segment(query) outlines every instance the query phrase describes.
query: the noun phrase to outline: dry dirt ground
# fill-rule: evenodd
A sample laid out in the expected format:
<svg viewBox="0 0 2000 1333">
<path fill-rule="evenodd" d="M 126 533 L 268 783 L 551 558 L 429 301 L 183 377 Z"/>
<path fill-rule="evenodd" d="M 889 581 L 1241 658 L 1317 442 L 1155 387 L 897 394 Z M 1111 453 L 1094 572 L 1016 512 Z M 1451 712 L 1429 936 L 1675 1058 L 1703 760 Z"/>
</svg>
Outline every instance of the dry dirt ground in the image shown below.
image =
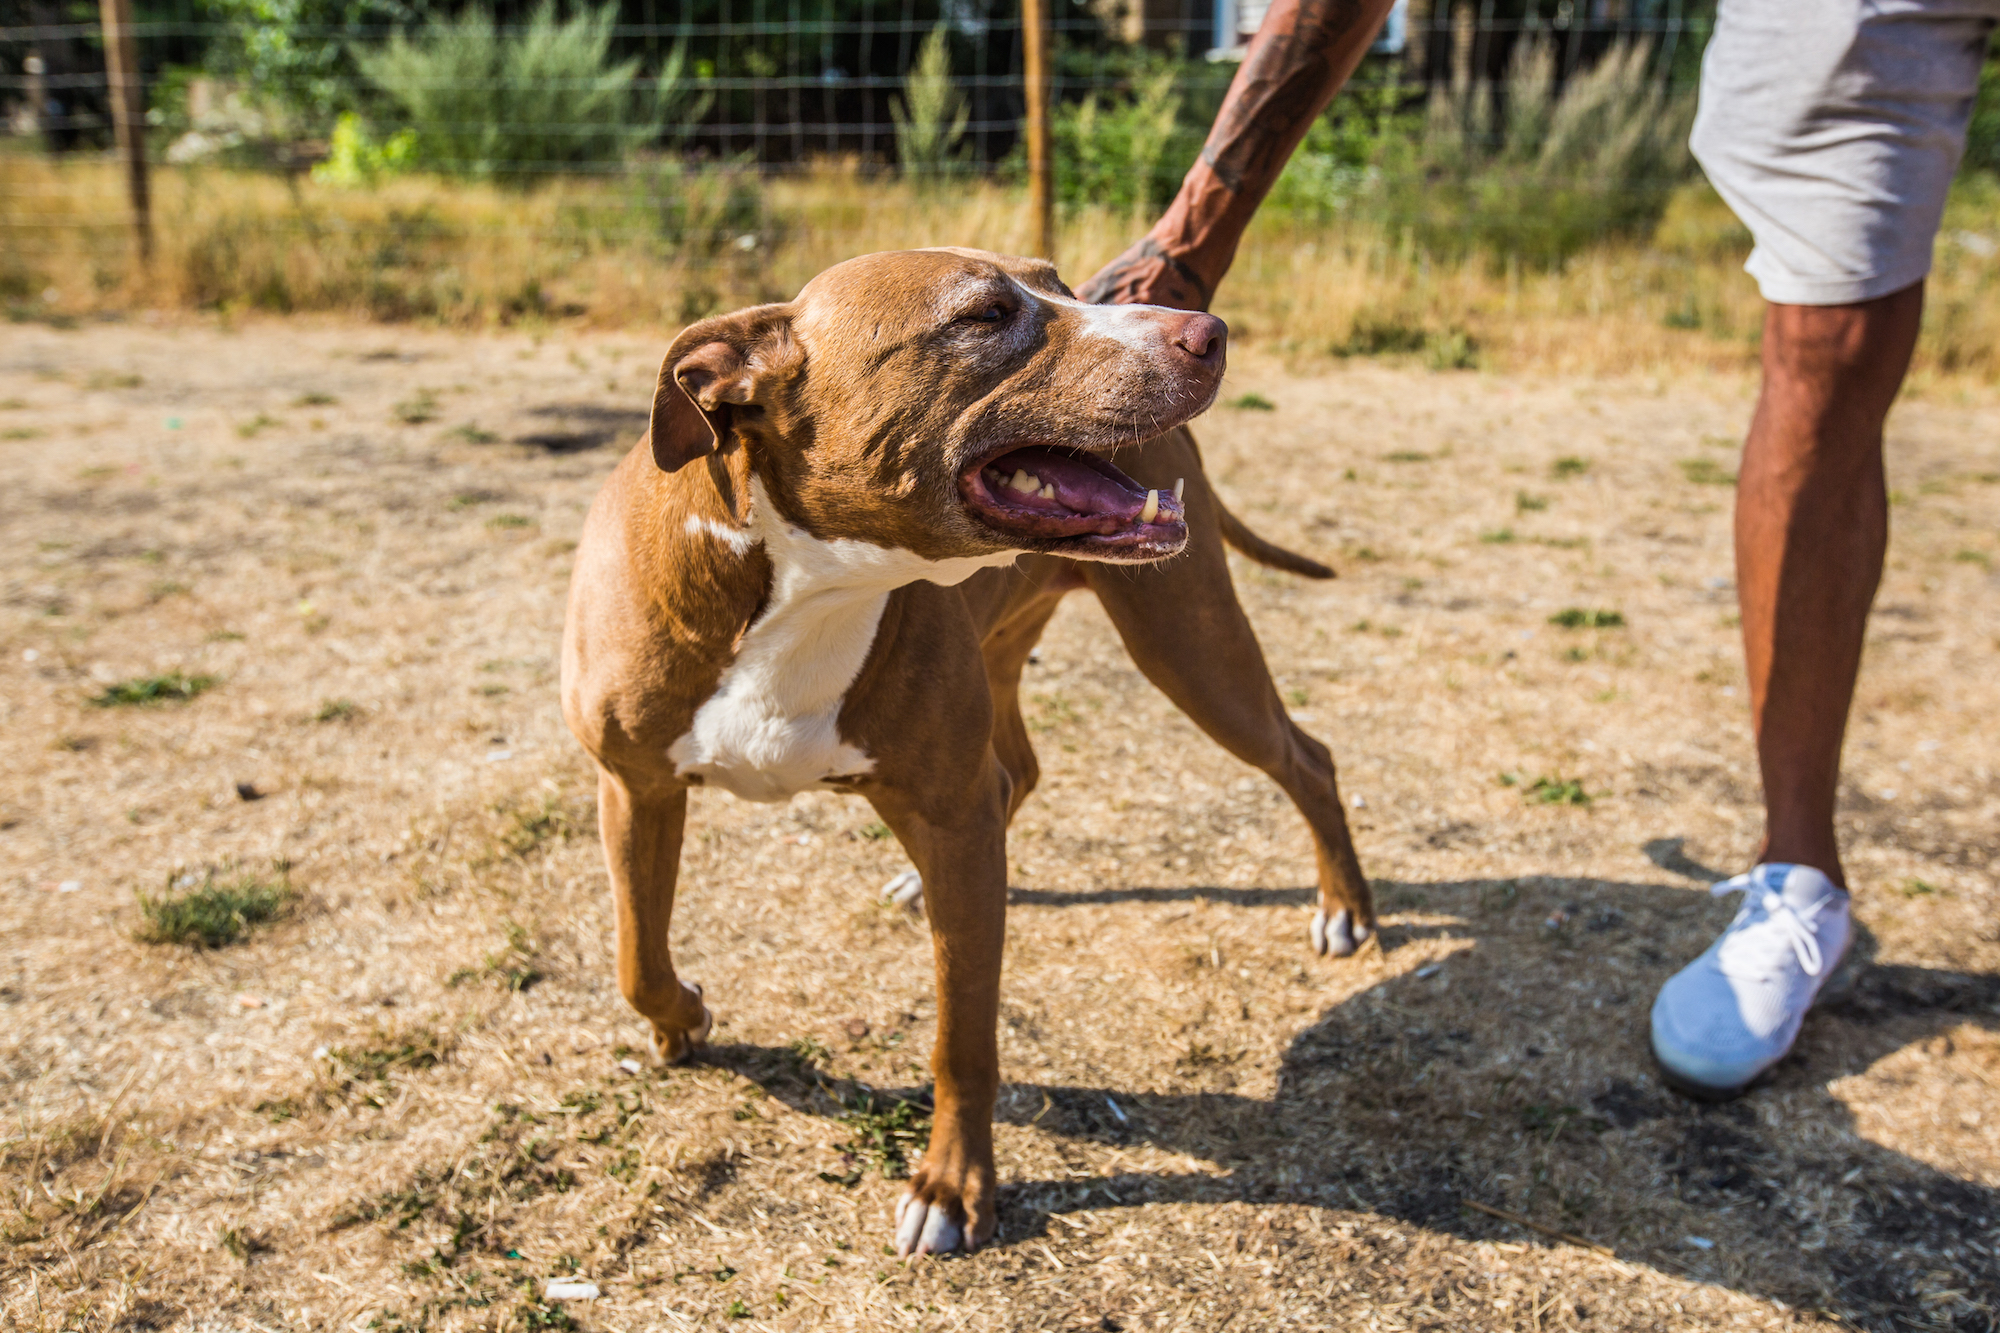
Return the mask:
<svg viewBox="0 0 2000 1333">
<path fill-rule="evenodd" d="M 1384 949 L 1330 964 L 1308 953 L 1310 846 L 1278 789 L 1207 742 L 1135 673 L 1098 609 L 1079 595 L 1057 615 L 1026 685 L 1046 776 L 1014 828 L 1000 1110 L 1001 1239 L 975 1258 L 903 1264 L 885 1254 L 897 1162 L 918 1133 L 934 1009 L 924 925 L 876 899 L 900 859 L 863 804 L 828 794 L 770 807 L 696 794 L 675 944 L 720 1019 L 707 1061 L 688 1069 L 622 1068 L 642 1034 L 616 992 L 588 769 L 557 715 L 554 669 L 572 543 L 595 487 L 639 429 L 663 335 L 459 336 L 341 324 L 132 324 L 0 334 L 0 1074 L 5 1090 L 0 1305 L 10 1328 L 1167 1329 L 1994 1329 L 2000 1310 L 2000 488 L 2000 400 L 1933 391 L 1893 418 L 1894 538 L 1852 733 L 1842 819 L 1871 959 L 1850 997 L 1819 1012 L 1775 1082 L 1734 1105 L 1704 1109 L 1660 1088 L 1644 1021 L 1656 986 L 1730 918 L 1705 883 L 1744 865 L 1760 828 L 1732 609 L 1728 479 L 1749 383 L 1526 380 L 1358 363 L 1299 373 L 1243 356 L 1229 386 L 1276 407 L 1219 409 L 1198 427 L 1222 490 L 1267 535 L 1335 560 L 1344 577 L 1317 585 L 1238 564 L 1239 585 L 1290 705 L 1335 750 L 1385 916 Z M 238 944 L 209 950 L 139 942 L 136 894 L 215 873 L 291 884 L 292 907 Z M 107 684 L 174 670 L 219 682 L 192 702 L 97 708 Z M 1549 618 L 1566 607 L 1622 613 L 1621 627 L 1564 629 Z M 597 1302 L 545 1301 L 547 1279 L 591 1279 Z M 1477 1211 L 1479 1203 L 1594 1243 L 1593 1249 Z"/>
</svg>

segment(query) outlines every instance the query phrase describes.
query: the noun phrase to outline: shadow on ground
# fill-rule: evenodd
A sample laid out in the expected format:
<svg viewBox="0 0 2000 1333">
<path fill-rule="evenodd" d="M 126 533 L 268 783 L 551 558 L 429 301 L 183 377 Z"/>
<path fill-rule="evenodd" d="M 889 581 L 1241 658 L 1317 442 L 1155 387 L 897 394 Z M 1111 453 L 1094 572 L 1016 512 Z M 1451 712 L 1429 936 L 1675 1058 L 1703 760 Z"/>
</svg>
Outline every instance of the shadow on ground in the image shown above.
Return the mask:
<svg viewBox="0 0 2000 1333">
<path fill-rule="evenodd" d="M 2000 1318 L 2000 1192 L 1954 1177 L 1857 1136 L 1852 1113 L 1827 1085 L 1967 1022 L 2000 1027 L 2000 976 L 1864 963 L 1849 994 L 1816 1010 L 1796 1050 L 1769 1081 L 1731 1105 L 1701 1106 L 1663 1088 L 1651 1063 L 1644 1025 L 1653 994 L 1680 961 L 1698 951 L 1734 908 L 1665 884 L 1538 878 L 1376 885 L 1382 902 L 1457 917 L 1460 926 L 1386 928 L 1382 940 L 1390 958 L 1412 939 L 1446 933 L 1468 944 L 1435 969 L 1409 970 L 1329 1009 L 1289 1042 L 1270 1099 L 1233 1092 L 1226 1071 L 1178 1069 L 1185 1091 L 1018 1084 L 1002 1088 L 997 1119 L 1078 1140 L 1156 1147 L 1208 1160 L 1216 1172 L 1009 1182 L 1002 1195 L 1001 1243 L 1040 1237 L 1056 1212 L 1162 1202 L 1262 1201 L 1364 1211 L 1462 1238 L 1542 1239 L 1465 1206 L 1475 1200 L 1614 1247 L 1619 1256 L 1799 1307 L 1829 1310 L 1870 1329 L 1992 1330 Z M 1016 909 L 1148 904 L 1200 897 L 1253 909 L 1309 902 L 1306 890 L 1121 888 L 1091 894 L 1014 890 Z M 712 1056 L 803 1111 L 839 1113 L 795 1055 L 751 1046 L 719 1047 Z M 1667 841 L 1647 846 L 1654 863 L 1696 879 L 1713 876 Z"/>
</svg>

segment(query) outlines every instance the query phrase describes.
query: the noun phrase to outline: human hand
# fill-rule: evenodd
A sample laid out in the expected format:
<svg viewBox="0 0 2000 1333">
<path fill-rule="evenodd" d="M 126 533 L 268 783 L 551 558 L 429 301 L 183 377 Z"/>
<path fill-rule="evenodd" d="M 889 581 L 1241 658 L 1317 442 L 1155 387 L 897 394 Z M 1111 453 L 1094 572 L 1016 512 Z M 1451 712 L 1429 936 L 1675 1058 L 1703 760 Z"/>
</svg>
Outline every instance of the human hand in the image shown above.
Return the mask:
<svg viewBox="0 0 2000 1333">
<path fill-rule="evenodd" d="M 1168 254 L 1159 241 L 1150 235 L 1140 239 L 1077 289 L 1079 299 L 1093 303 L 1140 303 L 1197 311 L 1207 310 L 1211 294 L 1206 283 L 1191 267 Z"/>
</svg>

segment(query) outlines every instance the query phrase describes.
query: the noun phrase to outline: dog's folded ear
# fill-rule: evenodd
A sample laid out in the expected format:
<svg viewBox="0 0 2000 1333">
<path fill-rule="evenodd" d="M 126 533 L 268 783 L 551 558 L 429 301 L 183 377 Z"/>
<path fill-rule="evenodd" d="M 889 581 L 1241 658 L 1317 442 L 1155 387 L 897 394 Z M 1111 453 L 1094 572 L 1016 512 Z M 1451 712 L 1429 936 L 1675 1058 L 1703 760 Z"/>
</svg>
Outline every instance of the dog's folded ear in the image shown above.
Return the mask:
<svg viewBox="0 0 2000 1333">
<path fill-rule="evenodd" d="M 650 442 L 656 465 L 670 473 L 723 447 L 737 426 L 737 408 L 756 403 L 758 392 L 773 371 L 793 360 L 789 334 L 790 306 L 766 305 L 704 320 L 687 328 L 675 340 L 663 361 L 651 413 Z"/>
</svg>

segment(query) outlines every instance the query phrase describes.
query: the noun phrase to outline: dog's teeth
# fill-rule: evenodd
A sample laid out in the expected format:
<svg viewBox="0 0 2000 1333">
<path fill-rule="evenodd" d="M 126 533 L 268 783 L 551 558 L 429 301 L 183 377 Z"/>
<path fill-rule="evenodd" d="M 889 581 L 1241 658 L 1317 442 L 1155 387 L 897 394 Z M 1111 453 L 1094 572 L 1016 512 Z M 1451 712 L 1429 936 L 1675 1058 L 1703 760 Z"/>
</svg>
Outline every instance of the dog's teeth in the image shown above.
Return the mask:
<svg viewBox="0 0 2000 1333">
<path fill-rule="evenodd" d="M 1152 523 L 1159 513 L 1159 492 L 1156 488 L 1148 491 L 1145 504 L 1139 516 L 1139 521 L 1143 523 Z"/>
<path fill-rule="evenodd" d="M 1039 493 L 1042 498 L 1055 498 L 1055 490 L 1052 484 L 1044 484 Z"/>
<path fill-rule="evenodd" d="M 1176 502 L 1180 502 L 1183 498 L 1185 479 L 1181 478 L 1176 480 L 1173 491 L 1174 498 Z"/>
<path fill-rule="evenodd" d="M 1017 469 L 1012 478 L 1008 483 L 1011 488 L 1021 493 L 1030 493 L 1039 490 L 1039 482 L 1037 478 L 1032 477 L 1022 469 Z"/>
</svg>

